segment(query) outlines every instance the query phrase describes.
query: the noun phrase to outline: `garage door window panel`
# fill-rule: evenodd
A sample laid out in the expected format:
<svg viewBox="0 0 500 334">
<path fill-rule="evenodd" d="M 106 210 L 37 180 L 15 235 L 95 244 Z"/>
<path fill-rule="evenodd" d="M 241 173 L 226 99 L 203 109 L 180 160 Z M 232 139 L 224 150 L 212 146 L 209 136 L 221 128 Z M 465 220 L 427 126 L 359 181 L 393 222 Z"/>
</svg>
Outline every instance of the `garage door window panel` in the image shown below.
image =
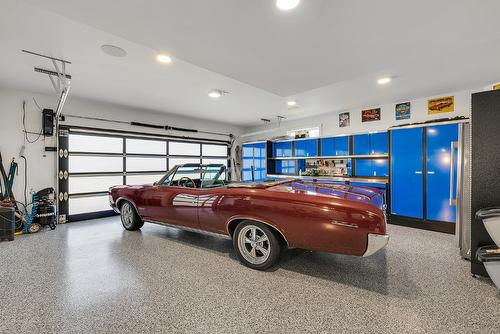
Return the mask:
<svg viewBox="0 0 500 334">
<path fill-rule="evenodd" d="M 75 155 L 69 155 L 69 173 L 104 173 L 123 172 L 123 158 L 118 156 L 114 157 L 104 156 L 97 156 Z"/>
<path fill-rule="evenodd" d="M 152 171 L 165 171 L 166 173 L 167 167 L 167 163 L 166 158 L 144 157 L 126 157 L 126 168 L 127 172 L 132 172 L 145 171 L 143 172 Z"/>
<path fill-rule="evenodd" d="M 101 153 L 122 153 L 123 149 L 123 138 L 100 136 L 85 135 L 75 134 L 70 134 L 69 139 L 69 152 L 78 152 Z"/>
<path fill-rule="evenodd" d="M 110 187 L 123 184 L 123 176 L 93 176 L 79 177 L 73 176 L 69 178 L 69 194 L 87 193 L 96 192 L 101 192 L 108 191 Z"/>
<path fill-rule="evenodd" d="M 167 147 L 167 141 L 159 141 L 143 139 L 136 139 L 126 138 L 126 154 L 147 154 L 162 155 L 166 155 Z"/>
</svg>

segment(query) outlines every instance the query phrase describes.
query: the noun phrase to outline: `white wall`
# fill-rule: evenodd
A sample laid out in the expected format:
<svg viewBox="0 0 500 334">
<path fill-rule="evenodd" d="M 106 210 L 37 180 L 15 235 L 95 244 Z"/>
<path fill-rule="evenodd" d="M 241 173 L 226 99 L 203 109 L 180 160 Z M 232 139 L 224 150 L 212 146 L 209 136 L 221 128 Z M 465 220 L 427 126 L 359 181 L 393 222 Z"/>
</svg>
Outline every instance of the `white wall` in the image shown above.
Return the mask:
<svg viewBox="0 0 500 334">
<path fill-rule="evenodd" d="M 19 164 L 20 170 L 14 185 L 14 194 L 18 200 L 24 201 L 23 188 L 24 165 L 19 156 L 19 152 L 22 146 L 26 145 L 25 155 L 28 160 L 28 201 L 30 197 L 30 189 L 36 191 L 46 187 L 55 187 L 56 152 L 44 152 L 44 146 L 56 146 L 55 137 L 44 138 L 33 144 L 25 142 L 22 130 L 22 100 L 27 101 L 26 114 L 26 126 L 28 131 L 39 132 L 41 127 L 41 113 L 32 100 L 34 97 L 42 108 L 57 109 L 57 97 L 48 95 L 27 92 L 9 88 L 0 87 L 0 150 L 2 154 L 4 166 L 8 172 L 10 161 L 14 156 Z M 163 113 L 145 110 L 139 110 L 101 102 L 85 100 L 73 97 L 70 93 L 62 114 L 66 114 L 126 121 L 134 121 L 202 130 L 211 132 L 230 133 L 237 135 L 241 134 L 242 129 L 235 126 Z M 165 131 L 114 123 L 71 118 L 67 118 L 65 124 L 114 129 L 150 133 L 155 133 L 228 140 L 228 137 L 215 135 L 174 132 L 169 133 Z M 29 134 L 29 140 L 35 139 L 37 135 Z"/>
<path fill-rule="evenodd" d="M 287 131 L 303 128 L 320 127 L 320 136 L 328 136 L 346 134 L 365 133 L 371 131 L 377 131 L 386 130 L 390 127 L 397 125 L 426 121 L 434 119 L 455 117 L 460 116 L 469 116 L 471 105 L 471 95 L 473 92 L 482 91 L 483 87 L 479 89 L 450 93 L 418 99 L 402 101 L 396 101 L 384 105 L 368 106 L 359 109 L 328 113 L 307 118 L 300 119 L 281 122 L 280 127 L 276 123 L 245 129 L 245 134 L 251 134 L 239 138 L 242 142 L 266 139 L 286 135 Z M 427 112 L 427 102 L 429 98 L 448 96 L 455 96 L 455 111 L 451 113 L 445 113 L 430 115 Z M 401 102 L 407 102 L 411 102 L 411 119 L 395 121 L 395 104 Z M 377 121 L 361 123 L 361 110 L 381 107 L 381 120 Z M 344 112 L 350 112 L 350 127 L 339 128 L 339 114 Z"/>
</svg>

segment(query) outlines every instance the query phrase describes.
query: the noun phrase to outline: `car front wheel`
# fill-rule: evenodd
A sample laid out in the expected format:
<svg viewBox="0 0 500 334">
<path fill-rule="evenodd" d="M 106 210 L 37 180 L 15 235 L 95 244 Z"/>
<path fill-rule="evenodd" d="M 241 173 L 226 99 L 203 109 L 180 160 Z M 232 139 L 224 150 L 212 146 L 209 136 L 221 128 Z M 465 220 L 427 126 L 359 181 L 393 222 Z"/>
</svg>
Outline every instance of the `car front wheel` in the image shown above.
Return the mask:
<svg viewBox="0 0 500 334">
<path fill-rule="evenodd" d="M 253 269 L 261 270 L 265 270 L 271 267 L 277 263 L 281 254 L 282 246 L 271 229 L 262 223 L 250 221 L 246 221 L 241 223 L 237 226 L 233 236 L 233 244 L 239 259 L 240 259 L 243 264 Z"/>
<path fill-rule="evenodd" d="M 144 224 L 143 222 L 138 215 L 133 206 L 130 202 L 124 202 L 122 206 L 120 211 L 121 215 L 121 219 L 123 227 L 127 230 L 131 230 L 131 231 L 140 229 L 143 225 Z"/>
</svg>

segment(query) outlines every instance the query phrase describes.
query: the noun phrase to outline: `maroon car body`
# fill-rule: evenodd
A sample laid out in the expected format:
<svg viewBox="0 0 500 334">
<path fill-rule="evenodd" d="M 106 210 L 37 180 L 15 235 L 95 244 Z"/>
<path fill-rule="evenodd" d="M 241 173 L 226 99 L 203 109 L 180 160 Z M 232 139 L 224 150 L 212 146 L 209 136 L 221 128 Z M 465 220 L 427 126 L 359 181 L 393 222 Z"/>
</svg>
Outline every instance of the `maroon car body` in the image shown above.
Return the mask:
<svg viewBox="0 0 500 334">
<path fill-rule="evenodd" d="M 150 222 L 230 237 L 239 223 L 246 220 L 251 220 L 265 224 L 280 234 L 289 248 L 300 248 L 317 251 L 360 256 L 368 256 L 383 248 L 387 243 L 385 209 L 383 192 L 372 188 L 296 180 L 287 180 L 259 183 L 231 183 L 209 188 L 195 188 L 164 183 L 164 179 L 153 185 L 129 186 L 117 186 L 110 189 L 110 204 L 118 213 L 123 202 L 131 202 L 141 219 L 146 222 Z"/>
</svg>

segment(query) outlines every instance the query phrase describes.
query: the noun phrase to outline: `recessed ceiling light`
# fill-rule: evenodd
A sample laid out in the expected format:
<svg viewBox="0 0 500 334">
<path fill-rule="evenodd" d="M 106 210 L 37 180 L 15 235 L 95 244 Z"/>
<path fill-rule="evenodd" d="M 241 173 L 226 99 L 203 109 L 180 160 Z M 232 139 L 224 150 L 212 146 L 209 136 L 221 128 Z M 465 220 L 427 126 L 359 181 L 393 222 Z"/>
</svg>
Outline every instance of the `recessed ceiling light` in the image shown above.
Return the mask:
<svg viewBox="0 0 500 334">
<path fill-rule="evenodd" d="M 293 101 L 288 101 L 287 103 L 288 107 L 293 107 L 297 106 L 297 102 L 292 100 Z"/>
<path fill-rule="evenodd" d="M 128 54 L 127 53 L 123 48 L 113 45 L 102 45 L 101 48 L 102 51 L 107 54 L 111 56 L 118 57 L 124 57 Z"/>
<path fill-rule="evenodd" d="M 208 94 L 208 96 L 214 99 L 217 99 L 227 94 L 229 94 L 230 93 L 224 90 L 218 89 L 212 89 Z"/>
<path fill-rule="evenodd" d="M 276 0 L 276 5 L 279 9 L 284 10 L 289 10 L 293 9 L 299 5 L 300 1 L 301 0 Z"/>
<path fill-rule="evenodd" d="M 172 62 L 172 58 L 169 55 L 161 53 L 159 54 L 158 54 L 156 58 L 158 62 L 167 64 Z"/>
<path fill-rule="evenodd" d="M 377 83 L 381 85 L 387 84 L 391 82 L 392 78 L 390 77 L 385 77 L 378 79 Z"/>
</svg>

